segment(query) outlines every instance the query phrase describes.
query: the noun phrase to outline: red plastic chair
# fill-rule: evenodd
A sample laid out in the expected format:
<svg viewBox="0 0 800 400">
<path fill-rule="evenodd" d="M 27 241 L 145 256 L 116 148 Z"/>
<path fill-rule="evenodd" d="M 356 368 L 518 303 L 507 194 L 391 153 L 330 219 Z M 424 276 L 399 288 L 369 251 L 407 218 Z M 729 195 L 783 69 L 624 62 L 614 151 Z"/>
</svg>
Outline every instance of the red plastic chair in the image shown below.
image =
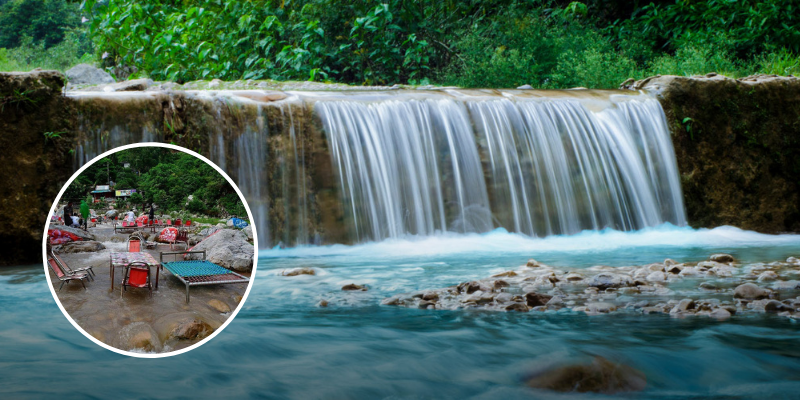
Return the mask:
<svg viewBox="0 0 800 400">
<path fill-rule="evenodd" d="M 138 240 L 132 240 L 128 241 L 128 252 L 141 252 L 141 242 Z"/>
<path fill-rule="evenodd" d="M 127 291 L 127 286 L 142 288 L 148 288 L 150 292 L 150 296 L 152 296 L 152 288 L 150 276 L 150 268 L 148 264 L 141 262 L 133 262 L 125 266 L 121 291 L 121 297 L 124 297 L 124 292 Z"/>
<path fill-rule="evenodd" d="M 192 222 L 191 220 L 187 220 L 185 223 L 186 226 L 191 226 Z"/>
<path fill-rule="evenodd" d="M 167 219 L 165 223 L 165 225 L 172 225 L 172 223 L 171 219 Z"/>
<path fill-rule="evenodd" d="M 181 226 L 182 219 L 181 221 L 181 219 L 177 219 L 175 222 L 176 227 L 177 226 Z"/>
</svg>

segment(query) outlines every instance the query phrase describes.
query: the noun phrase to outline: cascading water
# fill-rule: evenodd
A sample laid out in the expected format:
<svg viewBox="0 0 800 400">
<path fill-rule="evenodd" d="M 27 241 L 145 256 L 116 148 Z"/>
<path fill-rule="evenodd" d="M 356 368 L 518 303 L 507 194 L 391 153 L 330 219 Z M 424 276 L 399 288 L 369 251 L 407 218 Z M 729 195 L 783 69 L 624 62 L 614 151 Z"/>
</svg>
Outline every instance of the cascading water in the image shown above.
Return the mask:
<svg viewBox="0 0 800 400">
<path fill-rule="evenodd" d="M 602 110 L 593 111 L 579 99 L 528 98 L 511 96 L 470 97 L 373 101 L 321 100 L 314 105 L 322 120 L 341 186 L 345 209 L 351 214 L 357 240 L 377 240 L 407 235 L 430 235 L 437 231 L 484 232 L 497 226 L 534 236 L 576 233 L 585 229 L 638 229 L 667 222 L 682 226 L 686 224 L 675 158 L 663 112 L 655 98 L 644 96 L 615 96 L 604 102 Z"/>
<path fill-rule="evenodd" d="M 678 171 L 665 116 L 658 102 L 651 95 L 592 91 L 445 91 L 321 92 L 286 92 L 279 101 L 258 101 L 263 92 L 183 92 L 178 103 L 168 94 L 157 98 L 143 93 L 138 104 L 153 101 L 152 110 L 108 130 L 109 121 L 97 117 L 97 110 L 82 116 L 84 132 L 76 154 L 77 167 L 110 146 L 149 140 L 169 140 L 163 132 L 174 125 L 160 114 L 165 104 L 179 104 L 187 116 L 185 136 L 205 139 L 201 150 L 236 179 L 253 212 L 261 246 L 373 241 L 410 235 L 429 236 L 448 231 L 460 233 L 485 232 L 498 227 L 536 237 L 607 228 L 633 230 L 668 222 L 680 226 L 686 224 Z M 107 94 L 80 94 L 81 103 L 114 103 L 113 107 L 93 105 L 92 110 L 124 108 L 125 100 L 110 101 Z M 116 114 L 128 116 L 136 114 L 117 110 Z"/>
</svg>

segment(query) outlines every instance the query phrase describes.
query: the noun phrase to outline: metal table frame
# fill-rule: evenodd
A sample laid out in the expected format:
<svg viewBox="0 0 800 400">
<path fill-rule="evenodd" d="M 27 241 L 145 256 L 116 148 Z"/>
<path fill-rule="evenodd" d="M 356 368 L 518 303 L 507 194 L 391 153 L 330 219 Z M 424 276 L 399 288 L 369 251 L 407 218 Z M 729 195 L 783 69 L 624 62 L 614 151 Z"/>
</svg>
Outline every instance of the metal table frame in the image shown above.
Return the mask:
<svg viewBox="0 0 800 400">
<path fill-rule="evenodd" d="M 238 279 L 232 279 L 214 280 L 198 282 L 193 282 L 178 274 L 172 273 L 168 266 L 167 269 L 185 285 L 186 289 L 186 302 L 189 303 L 190 299 L 189 290 L 191 286 L 218 284 L 246 283 L 250 282 L 249 278 L 235 272 L 228 270 L 227 274 L 207 275 L 202 275 L 209 277 L 234 275 L 240 278 Z M 197 254 L 203 254 L 202 261 L 206 261 L 206 250 L 198 251 L 196 250 L 192 251 L 169 252 L 164 252 L 160 253 L 160 258 L 161 268 L 164 268 L 164 261 L 163 259 L 165 255 L 172 255 L 176 256 L 196 253 Z"/>
</svg>

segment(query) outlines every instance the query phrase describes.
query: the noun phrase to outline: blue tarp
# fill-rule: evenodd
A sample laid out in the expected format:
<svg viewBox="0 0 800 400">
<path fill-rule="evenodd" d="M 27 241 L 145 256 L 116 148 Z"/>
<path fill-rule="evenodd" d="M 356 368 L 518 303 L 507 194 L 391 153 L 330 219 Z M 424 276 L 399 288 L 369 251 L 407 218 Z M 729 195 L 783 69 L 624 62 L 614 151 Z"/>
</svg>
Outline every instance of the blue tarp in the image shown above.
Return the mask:
<svg viewBox="0 0 800 400">
<path fill-rule="evenodd" d="M 233 217 L 232 220 L 233 225 L 237 228 L 242 229 L 248 226 L 249 224 L 245 221 L 241 219 Z"/>
</svg>

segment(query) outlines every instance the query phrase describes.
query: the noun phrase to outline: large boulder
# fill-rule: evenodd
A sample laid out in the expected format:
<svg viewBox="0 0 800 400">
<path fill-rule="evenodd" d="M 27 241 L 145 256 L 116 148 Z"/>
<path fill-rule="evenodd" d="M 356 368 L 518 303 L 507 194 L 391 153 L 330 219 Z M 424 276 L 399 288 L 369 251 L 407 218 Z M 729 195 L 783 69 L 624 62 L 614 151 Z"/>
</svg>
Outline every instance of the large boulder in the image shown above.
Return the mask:
<svg viewBox="0 0 800 400">
<path fill-rule="evenodd" d="M 122 328 L 113 346 L 123 350 L 135 351 L 154 352 L 160 352 L 162 349 L 162 344 L 153 328 L 145 322 L 135 322 Z"/>
<path fill-rule="evenodd" d="M 66 71 L 66 75 L 69 80 L 70 84 L 90 84 L 95 85 L 116 83 L 115 82 L 114 78 L 109 74 L 101 69 L 95 67 L 87 64 L 79 64 Z"/>
<path fill-rule="evenodd" d="M 56 229 L 68 232 L 80 238 L 85 241 L 96 240 L 95 235 L 86 231 L 82 229 L 70 227 L 62 225 L 57 225 L 49 227 L 52 229 Z"/>
<path fill-rule="evenodd" d="M 254 246 L 247 242 L 242 236 L 239 231 L 226 229 L 216 233 L 201 242 L 194 247 L 194 250 L 205 250 L 209 261 L 235 271 L 243 272 L 252 270 L 254 257 Z M 199 254 L 191 254 L 192 258 L 200 258 Z"/>
<path fill-rule="evenodd" d="M 158 319 L 153 325 L 154 329 L 161 341 L 165 343 L 186 340 L 198 340 L 206 337 L 215 331 L 220 325 L 204 318 L 198 312 L 180 312 L 166 315 Z"/>
<path fill-rule="evenodd" d="M 529 387 L 564 392 L 594 392 L 606 394 L 610 394 L 643 390 L 647 385 L 646 376 L 642 372 L 626 365 L 614 363 L 602 357 L 596 357 L 591 364 L 577 364 L 564 366 L 539 373 L 527 379 L 526 383 Z"/>
<path fill-rule="evenodd" d="M 95 252 L 102 250 L 106 248 L 103 244 L 97 241 L 81 241 L 77 242 L 70 242 L 62 245 L 59 251 L 63 253 Z"/>
<path fill-rule="evenodd" d="M 251 241 L 253 240 L 253 236 L 252 225 L 249 225 L 242 230 L 242 231 L 249 241 Z"/>
</svg>

